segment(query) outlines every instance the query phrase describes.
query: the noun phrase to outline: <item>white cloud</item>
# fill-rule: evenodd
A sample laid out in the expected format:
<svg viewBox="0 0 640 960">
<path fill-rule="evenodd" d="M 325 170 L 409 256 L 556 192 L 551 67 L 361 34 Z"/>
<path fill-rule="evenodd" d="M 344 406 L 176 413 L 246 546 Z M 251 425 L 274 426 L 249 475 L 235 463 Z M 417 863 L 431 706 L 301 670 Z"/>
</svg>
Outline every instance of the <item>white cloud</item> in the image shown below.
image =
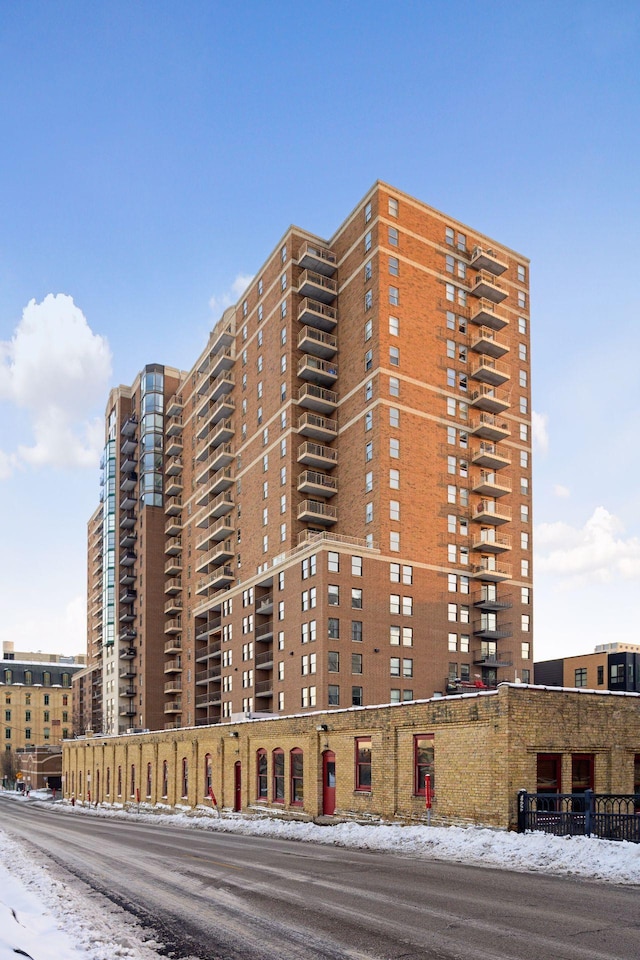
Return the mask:
<svg viewBox="0 0 640 960">
<path fill-rule="evenodd" d="M 70 296 L 48 294 L 40 304 L 33 300 L 29 302 L 11 340 L 0 342 L 0 399 L 26 411 L 31 421 L 34 445 L 21 445 L 13 452 L 0 452 L 0 478 L 8 476 L 19 465 L 70 467 L 95 465 L 102 442 L 102 419 L 87 416 L 92 407 L 103 397 L 111 372 L 111 354 L 106 339 L 92 332 L 83 314 Z"/>
<path fill-rule="evenodd" d="M 556 484 L 553 489 L 555 496 L 562 498 L 570 498 L 570 489 L 562 484 Z"/>
<path fill-rule="evenodd" d="M 214 313 L 220 312 L 235 303 L 253 280 L 253 275 L 239 273 L 234 279 L 229 290 L 222 294 L 212 296 L 209 301 L 209 306 Z"/>
<path fill-rule="evenodd" d="M 633 536 L 625 538 L 622 522 L 600 505 L 581 529 L 564 522 L 544 523 L 536 527 L 534 541 L 536 545 L 536 569 L 538 573 L 546 573 L 557 577 L 559 586 L 572 587 L 581 586 L 589 582 L 606 582 L 640 579 L 640 538 Z"/>
<path fill-rule="evenodd" d="M 549 444 L 549 438 L 547 426 L 548 422 L 548 415 L 542 414 L 532 411 L 532 433 L 533 445 L 539 450 L 544 453 L 548 452 Z"/>
</svg>

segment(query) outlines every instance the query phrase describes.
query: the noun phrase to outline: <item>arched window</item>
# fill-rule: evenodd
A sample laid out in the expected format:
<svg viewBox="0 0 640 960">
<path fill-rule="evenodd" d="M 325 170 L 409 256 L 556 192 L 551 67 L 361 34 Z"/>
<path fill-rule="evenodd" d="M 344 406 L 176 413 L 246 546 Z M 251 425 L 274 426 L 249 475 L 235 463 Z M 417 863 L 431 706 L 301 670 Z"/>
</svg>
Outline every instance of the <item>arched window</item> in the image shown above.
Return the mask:
<svg viewBox="0 0 640 960">
<path fill-rule="evenodd" d="M 75 793 L 75 771 L 72 771 L 71 776 L 71 792 L 73 796 Z"/>
<path fill-rule="evenodd" d="M 303 783 L 303 751 L 299 748 L 295 748 L 290 751 L 290 804 L 302 805 L 304 800 Z"/>
<path fill-rule="evenodd" d="M 122 796 L 122 769 L 119 764 L 117 771 L 117 794 L 119 797 Z"/>
<path fill-rule="evenodd" d="M 107 767 L 106 772 L 106 789 L 105 796 L 110 796 L 111 790 L 110 773 L 110 769 L 111 768 Z"/>
<path fill-rule="evenodd" d="M 100 795 L 100 770 L 97 770 L 95 776 L 95 794 L 94 799 L 97 805 L 99 801 Z"/>
<path fill-rule="evenodd" d="M 33 683 L 33 675 L 31 670 L 25 670 L 24 677 L 24 682 L 26 686 L 31 686 Z"/>
<path fill-rule="evenodd" d="M 79 796 L 82 796 L 83 786 L 83 774 L 81 769 L 78 774 L 78 792 Z"/>
<path fill-rule="evenodd" d="M 135 764 L 131 764 L 130 777 L 130 796 L 135 798 Z"/>
<path fill-rule="evenodd" d="M 165 759 L 162 766 L 162 797 L 166 798 L 168 794 L 168 763 Z"/>
<path fill-rule="evenodd" d="M 204 760 L 204 793 L 205 797 L 209 797 L 209 792 L 212 788 L 213 783 L 212 764 L 212 759 L 211 754 L 207 753 Z"/>
<path fill-rule="evenodd" d="M 266 800 L 268 796 L 267 763 L 267 756 L 265 748 L 260 748 L 257 752 L 256 756 L 257 760 L 257 799 L 262 800 Z"/>
<path fill-rule="evenodd" d="M 70 687 L 71 683 L 70 684 L 71 677 L 70 679 L 70 674 L 66 673 L 63 673 L 61 677 L 62 685 L 64 687 Z"/>
<path fill-rule="evenodd" d="M 151 797 L 152 789 L 152 764 L 147 762 L 146 787 L 146 797 L 149 798 Z"/>
<path fill-rule="evenodd" d="M 273 787 L 272 797 L 274 802 L 280 803 L 284 803 L 285 795 L 284 762 L 284 751 L 280 748 L 275 748 L 272 753 Z"/>
<path fill-rule="evenodd" d="M 188 798 L 188 761 L 185 756 L 182 760 L 182 798 Z"/>
<path fill-rule="evenodd" d="M 46 686 L 51 686 L 51 674 L 48 670 L 43 673 L 43 685 Z"/>
<path fill-rule="evenodd" d="M 5 669 L 4 674 L 5 683 L 10 685 L 11 683 L 12 685 L 12 670 L 8 669 Z"/>
</svg>

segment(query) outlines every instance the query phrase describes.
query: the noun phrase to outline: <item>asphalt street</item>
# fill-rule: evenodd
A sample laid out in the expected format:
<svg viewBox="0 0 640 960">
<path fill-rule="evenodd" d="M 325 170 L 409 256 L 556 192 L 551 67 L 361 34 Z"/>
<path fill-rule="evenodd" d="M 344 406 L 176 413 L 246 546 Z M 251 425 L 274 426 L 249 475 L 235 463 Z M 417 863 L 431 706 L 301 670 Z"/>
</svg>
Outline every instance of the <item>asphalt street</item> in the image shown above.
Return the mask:
<svg viewBox="0 0 640 960">
<path fill-rule="evenodd" d="M 423 859 L 414 856 L 354 850 L 137 822 L 94 818 L 72 813 L 56 813 L 43 805 L 0 803 L 1 829 L 43 852 L 56 864 L 57 877 L 80 880 L 95 892 L 97 910 L 102 896 L 130 912 L 154 930 L 170 956 L 217 960 L 462 960 L 636 960 L 640 955 L 640 918 L 638 889 L 634 888 Z"/>
</svg>

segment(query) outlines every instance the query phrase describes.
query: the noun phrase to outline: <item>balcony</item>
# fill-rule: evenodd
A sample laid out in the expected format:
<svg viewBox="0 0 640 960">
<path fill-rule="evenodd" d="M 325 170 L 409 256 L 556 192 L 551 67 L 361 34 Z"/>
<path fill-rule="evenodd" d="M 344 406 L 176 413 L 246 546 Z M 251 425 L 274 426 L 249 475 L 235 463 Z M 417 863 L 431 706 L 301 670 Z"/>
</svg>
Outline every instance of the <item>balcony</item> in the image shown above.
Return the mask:
<svg viewBox="0 0 640 960">
<path fill-rule="evenodd" d="M 166 497 L 177 497 L 181 495 L 183 491 L 183 486 L 181 478 L 182 477 L 175 476 L 171 477 L 167 477 L 165 481 L 165 487 L 164 492 Z"/>
<path fill-rule="evenodd" d="M 298 320 L 302 323 L 330 333 L 335 329 L 338 321 L 337 310 L 333 307 L 327 305 L 315 299 L 305 298 L 299 303 Z"/>
<path fill-rule="evenodd" d="M 119 715 L 122 717 L 126 717 L 131 718 L 136 716 L 136 709 L 134 703 L 130 703 L 126 706 L 124 706 L 119 709 Z"/>
<path fill-rule="evenodd" d="M 180 414 L 179 416 L 168 416 L 165 422 L 165 432 L 168 437 L 182 436 L 183 426 L 183 418 Z"/>
<path fill-rule="evenodd" d="M 120 557 L 120 565 L 126 567 L 130 567 L 134 565 L 138 556 L 134 550 L 126 550 Z"/>
<path fill-rule="evenodd" d="M 164 587 L 164 593 L 168 595 L 174 595 L 180 593 L 182 589 L 182 579 L 180 577 L 167 580 Z"/>
<path fill-rule="evenodd" d="M 225 395 L 216 402 L 211 402 L 207 396 L 197 409 L 196 440 L 201 440 L 205 438 L 211 427 L 222 419 L 228 419 L 235 410 L 235 399 L 231 396 Z"/>
<path fill-rule="evenodd" d="M 235 317 L 228 319 L 224 318 L 220 320 L 212 332 L 210 340 L 210 355 L 215 355 L 221 350 L 228 348 L 234 343 L 236 330 L 235 323 Z"/>
<path fill-rule="evenodd" d="M 129 624 L 134 622 L 136 618 L 137 614 L 135 610 L 132 606 L 126 606 L 122 607 L 118 619 L 121 624 Z"/>
<path fill-rule="evenodd" d="M 488 327 L 494 330 L 499 330 L 506 326 L 509 322 L 508 317 L 502 314 L 500 310 L 497 310 L 495 305 L 490 299 L 480 299 L 478 303 L 471 305 L 470 322 Z"/>
<path fill-rule="evenodd" d="M 476 333 L 472 334 L 471 349 L 478 353 L 493 357 L 497 359 L 509 352 L 509 346 L 505 343 L 497 338 L 494 333 L 489 327 L 481 326 Z"/>
<path fill-rule="evenodd" d="M 164 471 L 166 476 L 176 476 L 181 474 L 183 469 L 183 462 L 181 457 L 175 456 L 168 459 L 165 464 L 165 469 Z"/>
<path fill-rule="evenodd" d="M 165 513 L 170 516 L 176 516 L 180 514 L 183 506 L 182 496 L 170 496 L 165 501 Z"/>
<path fill-rule="evenodd" d="M 178 537 L 173 537 L 166 541 L 164 549 L 165 554 L 172 556 L 175 556 L 181 553 L 182 549 L 182 541 L 180 536 L 176 536 Z"/>
<path fill-rule="evenodd" d="M 498 554 L 512 549 L 512 541 L 510 535 L 498 534 L 493 526 L 492 528 L 483 529 L 480 535 L 472 538 L 471 546 L 473 550 L 478 550 L 484 553 Z"/>
<path fill-rule="evenodd" d="M 268 622 L 260 624 L 255 627 L 254 636 L 255 640 L 259 642 L 269 642 L 273 640 L 273 621 L 268 621 Z"/>
<path fill-rule="evenodd" d="M 129 585 L 134 583 L 136 579 L 136 576 L 132 566 L 124 567 L 119 578 L 119 583 L 122 585 Z"/>
<path fill-rule="evenodd" d="M 481 648 L 473 651 L 473 660 L 474 664 L 488 667 L 505 668 L 513 666 L 512 653 L 505 651 L 489 651 Z"/>
<path fill-rule="evenodd" d="M 206 647 L 198 650 L 196 652 L 195 658 L 197 662 L 204 662 L 214 657 L 220 657 L 221 653 L 221 643 L 219 639 L 210 644 Z"/>
<path fill-rule="evenodd" d="M 199 485 L 208 481 L 211 471 L 215 472 L 229 465 L 234 460 L 234 455 L 231 444 L 225 442 L 213 450 L 203 469 L 202 468 L 196 476 L 196 480 Z"/>
<path fill-rule="evenodd" d="M 219 705 L 221 702 L 221 691 L 213 689 L 206 693 L 196 697 L 196 707 L 200 708 L 210 706 Z M 209 723 L 208 719 L 203 722 Z"/>
<path fill-rule="evenodd" d="M 254 688 L 254 696 L 257 698 L 271 698 L 273 695 L 273 680 L 271 679 L 261 681 L 256 681 Z"/>
<path fill-rule="evenodd" d="M 495 304 L 500 303 L 507 298 L 507 293 L 502 284 L 497 281 L 494 275 L 484 270 L 480 270 L 476 276 L 471 279 L 469 286 L 469 291 L 472 296 L 479 298 L 488 300 Z"/>
<path fill-rule="evenodd" d="M 165 642 L 164 647 L 164 653 L 168 655 L 172 653 L 180 653 L 182 649 L 182 641 L 180 635 L 175 635 Z"/>
<path fill-rule="evenodd" d="M 298 264 L 302 269 L 311 271 L 326 276 L 333 276 L 337 268 L 337 257 L 332 251 L 308 241 L 305 241 L 300 248 L 298 255 Z"/>
<path fill-rule="evenodd" d="M 167 701 L 164 706 L 164 714 L 172 714 L 181 713 L 182 709 L 181 699 L 177 699 L 175 700 Z"/>
<path fill-rule="evenodd" d="M 266 593 L 261 596 L 256 598 L 256 614 L 262 616 L 269 615 L 273 613 L 274 602 L 273 593 Z"/>
<path fill-rule="evenodd" d="M 138 442 L 135 437 L 127 437 L 121 445 L 120 451 L 124 458 L 125 457 L 136 452 Z"/>
<path fill-rule="evenodd" d="M 136 687 L 132 686 L 119 687 L 119 698 L 132 698 L 136 696 Z"/>
<path fill-rule="evenodd" d="M 509 466 L 511 462 L 510 458 L 507 453 L 500 450 L 494 443 L 487 441 L 482 441 L 478 447 L 472 450 L 471 461 L 474 465 L 496 470 Z"/>
<path fill-rule="evenodd" d="M 198 446 L 196 453 L 196 460 L 202 462 L 208 459 L 212 453 L 220 444 L 229 442 L 233 437 L 235 433 L 235 428 L 232 419 L 226 419 L 213 426 L 210 432 Z"/>
<path fill-rule="evenodd" d="M 490 357 L 480 356 L 471 366 L 471 377 L 475 380 L 495 386 L 499 386 L 511 379 L 510 371 L 507 365 L 496 360 Z"/>
<path fill-rule="evenodd" d="M 197 685 L 207 684 L 211 681 L 215 682 L 220 680 L 221 674 L 221 668 L 220 664 L 215 664 L 215 665 L 204 670 L 198 671 L 195 678 Z"/>
<path fill-rule="evenodd" d="M 470 565 L 470 573 L 472 577 L 481 581 L 492 582 L 497 582 L 512 579 L 511 565 L 507 563 L 497 563 L 493 557 L 482 557 L 480 563 Z"/>
<path fill-rule="evenodd" d="M 208 588 L 213 589 L 220 589 L 233 583 L 235 579 L 235 574 L 232 567 L 229 565 L 225 565 L 217 568 L 210 574 Z"/>
<path fill-rule="evenodd" d="M 120 490 L 123 492 L 130 492 L 134 490 L 137 484 L 138 476 L 135 471 L 125 475 L 122 480 L 120 484 Z"/>
<path fill-rule="evenodd" d="M 119 679 L 128 680 L 134 679 L 137 674 L 134 666 L 131 663 L 127 666 L 125 666 L 119 670 Z"/>
<path fill-rule="evenodd" d="M 183 600 L 179 597 L 175 596 L 165 602 L 164 609 L 165 615 L 171 615 L 179 613 L 183 607 Z"/>
<path fill-rule="evenodd" d="M 304 500 L 298 505 L 297 520 L 304 522 L 312 522 L 330 526 L 337 522 L 338 518 L 336 508 L 326 503 L 312 500 Z"/>
<path fill-rule="evenodd" d="M 512 623 L 498 623 L 495 615 L 491 618 L 487 617 L 474 621 L 473 626 L 473 632 L 475 636 L 485 639 L 492 640 L 504 639 L 513 635 Z"/>
<path fill-rule="evenodd" d="M 164 673 L 182 673 L 182 661 L 179 656 L 174 659 L 176 660 L 166 660 L 164 666 Z"/>
<path fill-rule="evenodd" d="M 164 683 L 164 694 L 177 694 L 182 692 L 182 680 L 172 680 Z"/>
<path fill-rule="evenodd" d="M 309 354 L 305 354 L 299 361 L 297 371 L 298 377 L 321 386 L 330 386 L 334 384 L 338 377 L 338 365 L 333 361 L 329 361 L 323 360 Z"/>
<path fill-rule="evenodd" d="M 332 304 L 335 300 L 338 294 L 338 286 L 337 281 L 317 272 L 307 269 L 300 274 L 298 280 L 298 292 L 301 297 L 306 298 L 310 298 L 325 304 Z"/>
<path fill-rule="evenodd" d="M 329 441 L 333 439 L 337 436 L 338 428 L 337 420 L 329 419 L 310 413 L 305 413 L 299 417 L 297 426 L 298 431 L 301 435 L 311 437 L 317 440 L 324 440 Z"/>
<path fill-rule="evenodd" d="M 179 556 L 172 556 L 165 564 L 164 570 L 165 574 L 172 576 L 173 575 L 181 574 L 183 569 L 181 557 Z"/>
<path fill-rule="evenodd" d="M 166 622 L 164 628 L 164 633 L 169 634 L 176 633 L 180 633 L 182 629 L 182 624 L 181 617 L 176 617 Z"/>
<path fill-rule="evenodd" d="M 181 415 L 183 410 L 183 400 L 181 394 L 177 394 L 169 399 L 165 412 L 166 416 L 172 418 Z"/>
<path fill-rule="evenodd" d="M 255 661 L 255 666 L 256 670 L 269 670 L 273 668 L 274 658 L 273 650 L 270 649 L 264 652 L 256 654 Z"/>
<path fill-rule="evenodd" d="M 167 438 L 165 446 L 165 454 L 172 457 L 181 455 L 183 451 L 183 445 L 181 436 L 173 436 L 168 438 Z"/>
<path fill-rule="evenodd" d="M 498 594 L 495 587 L 483 587 L 482 592 L 481 599 L 474 602 L 474 608 L 486 611 L 498 611 L 512 608 L 512 598 L 511 593 L 502 591 Z"/>
<path fill-rule="evenodd" d="M 195 519 L 195 525 L 198 527 L 207 527 L 211 518 L 219 518 L 231 512 L 234 506 L 234 502 L 235 498 L 231 492 L 227 491 L 219 495 L 202 508 L 197 515 Z"/>
<path fill-rule="evenodd" d="M 314 384 L 306 384 L 300 387 L 297 401 L 298 405 L 315 411 L 321 413 L 330 413 L 336 409 L 338 401 L 337 393 Z"/>
<path fill-rule="evenodd" d="M 124 422 L 121 428 L 121 435 L 126 437 L 130 437 L 134 436 L 137 430 L 138 426 L 138 421 L 136 417 L 132 415 Z"/>
<path fill-rule="evenodd" d="M 122 649 L 119 654 L 119 659 L 126 660 L 132 660 L 136 655 L 136 651 L 134 647 L 129 646 Z"/>
<path fill-rule="evenodd" d="M 508 269 L 508 264 L 495 253 L 492 249 L 475 246 L 471 254 L 469 264 L 471 268 L 481 271 L 485 271 L 495 276 L 499 276 Z"/>
<path fill-rule="evenodd" d="M 337 479 L 314 471 L 305 471 L 299 475 L 298 480 L 297 489 L 299 493 L 307 494 L 313 496 L 321 496 L 327 498 L 334 496 L 337 492 Z"/>
<path fill-rule="evenodd" d="M 212 633 L 217 632 L 221 630 L 221 618 L 219 615 L 200 624 L 196 628 L 195 635 L 197 640 L 207 637 Z M 198 651 L 196 659 L 200 659 L 201 657 L 202 651 Z M 220 641 L 216 641 L 219 650 Z"/>
<path fill-rule="evenodd" d="M 338 453 L 336 449 L 326 446 L 308 441 L 300 445 L 298 449 L 297 462 L 304 465 L 329 470 L 333 468 L 337 465 Z"/>
<path fill-rule="evenodd" d="M 507 439 L 510 435 L 510 425 L 507 421 L 487 413 L 483 413 L 476 419 L 471 422 L 471 434 L 483 438 L 497 441 Z"/>
<path fill-rule="evenodd" d="M 131 547 L 134 545 L 137 539 L 137 534 L 132 530 L 127 530 L 120 539 L 119 543 L 120 547 L 126 548 Z"/>
<path fill-rule="evenodd" d="M 326 333 L 309 326 L 304 326 L 301 330 L 298 337 L 298 349 L 302 351 L 327 360 L 333 358 L 337 352 L 338 348 L 337 338 L 331 334 Z"/>
<path fill-rule="evenodd" d="M 511 521 L 512 517 L 511 507 L 492 500 L 487 500 L 483 499 L 479 503 L 475 505 L 472 519 L 478 522 L 499 525 Z"/>
<path fill-rule="evenodd" d="M 480 470 L 480 476 L 473 483 L 472 488 L 475 493 L 485 496 L 497 498 L 511 493 L 512 487 L 510 478 L 498 475 L 492 471 L 488 471 Z"/>
<path fill-rule="evenodd" d="M 470 405 L 477 409 L 492 413 L 502 413 L 510 407 L 510 403 L 504 394 L 496 392 L 495 387 L 483 386 L 477 390 L 472 392 L 469 397 Z"/>
<path fill-rule="evenodd" d="M 121 604 L 130 604 L 134 602 L 137 597 L 137 591 L 131 587 L 127 587 L 120 595 L 119 600 Z"/>
<path fill-rule="evenodd" d="M 168 519 L 165 525 L 165 535 L 170 536 L 174 536 L 181 533 L 183 527 L 181 517 L 179 516 L 175 516 Z"/>
<path fill-rule="evenodd" d="M 214 402 L 220 399 L 224 395 L 229 394 L 233 389 L 235 385 L 235 378 L 233 373 L 229 371 L 225 371 L 218 376 L 206 378 L 204 382 L 207 389 L 207 397 L 210 402 Z M 198 392 L 202 393 L 199 387 Z"/>
<path fill-rule="evenodd" d="M 119 524 L 121 529 L 130 529 L 135 525 L 136 521 L 136 517 L 133 511 L 128 510 L 122 513 L 121 515 Z"/>
</svg>

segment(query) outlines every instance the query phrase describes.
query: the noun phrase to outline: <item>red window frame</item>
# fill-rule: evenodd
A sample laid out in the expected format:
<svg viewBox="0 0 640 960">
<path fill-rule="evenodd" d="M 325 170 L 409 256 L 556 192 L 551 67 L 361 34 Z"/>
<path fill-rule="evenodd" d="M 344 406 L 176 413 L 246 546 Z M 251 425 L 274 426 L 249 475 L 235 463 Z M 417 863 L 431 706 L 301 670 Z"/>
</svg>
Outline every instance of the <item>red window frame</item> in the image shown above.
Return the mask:
<svg viewBox="0 0 640 960">
<path fill-rule="evenodd" d="M 572 793 L 581 793 L 588 789 L 594 790 L 595 762 L 595 758 L 594 754 L 581 753 L 579 754 L 572 754 Z"/>
<path fill-rule="evenodd" d="M 372 793 L 372 739 L 370 735 L 366 737 L 359 737 L 355 739 L 355 791 L 360 792 Z"/>
<path fill-rule="evenodd" d="M 303 777 L 304 767 L 303 752 L 301 748 L 293 748 L 290 752 L 290 805 L 302 806 L 304 801 L 304 790 Z"/>
<path fill-rule="evenodd" d="M 267 754 L 265 748 L 259 748 L 256 753 L 256 800 L 266 802 L 268 798 L 268 769 Z"/>
<path fill-rule="evenodd" d="M 538 753 L 537 756 L 536 792 L 546 794 L 558 794 L 562 792 L 562 755 L 555 753 Z"/>
<path fill-rule="evenodd" d="M 274 803 L 285 803 L 285 771 L 284 752 L 282 748 L 275 748 L 272 752 L 272 798 Z"/>
<path fill-rule="evenodd" d="M 432 733 L 428 734 L 420 734 L 414 735 L 414 794 L 417 796 L 426 796 L 426 776 L 429 775 L 431 779 L 431 791 L 433 797 L 435 790 L 435 754 L 434 747 L 435 735 Z M 430 753 L 430 757 L 424 754 L 425 749 Z M 424 742 L 425 746 L 421 746 Z"/>
<path fill-rule="evenodd" d="M 213 778 L 212 757 L 210 753 L 206 753 L 204 760 L 204 796 L 208 798 L 210 789 L 212 789 Z"/>
</svg>

